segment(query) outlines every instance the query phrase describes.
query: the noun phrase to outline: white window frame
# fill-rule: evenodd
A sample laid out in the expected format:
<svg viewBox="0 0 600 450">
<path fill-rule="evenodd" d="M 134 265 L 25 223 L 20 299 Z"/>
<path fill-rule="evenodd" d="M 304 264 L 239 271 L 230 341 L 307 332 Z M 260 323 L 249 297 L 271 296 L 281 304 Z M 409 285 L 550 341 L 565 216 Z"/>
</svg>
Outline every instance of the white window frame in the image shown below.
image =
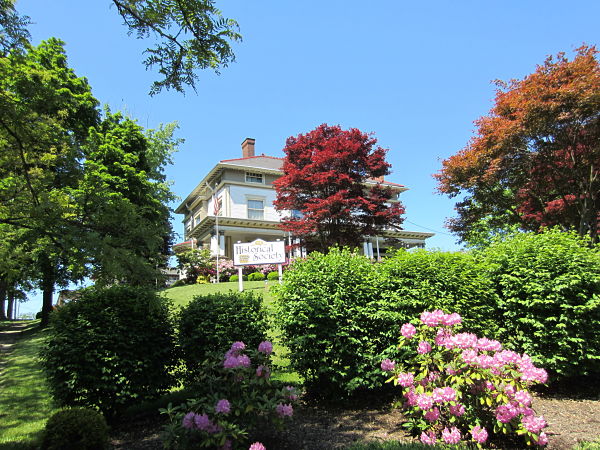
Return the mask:
<svg viewBox="0 0 600 450">
<path fill-rule="evenodd" d="M 265 220 L 266 199 L 265 197 L 255 196 L 246 196 L 246 215 L 248 219 L 255 220 Z M 251 201 L 258 201 L 262 202 L 262 209 L 252 208 L 250 208 L 249 202 Z M 250 211 L 262 211 L 262 218 L 256 218 L 250 217 Z"/>
<path fill-rule="evenodd" d="M 261 184 L 265 184 L 265 178 L 264 174 L 256 172 L 246 172 L 245 175 L 245 183 Z M 257 180 L 260 179 L 260 181 Z"/>
</svg>

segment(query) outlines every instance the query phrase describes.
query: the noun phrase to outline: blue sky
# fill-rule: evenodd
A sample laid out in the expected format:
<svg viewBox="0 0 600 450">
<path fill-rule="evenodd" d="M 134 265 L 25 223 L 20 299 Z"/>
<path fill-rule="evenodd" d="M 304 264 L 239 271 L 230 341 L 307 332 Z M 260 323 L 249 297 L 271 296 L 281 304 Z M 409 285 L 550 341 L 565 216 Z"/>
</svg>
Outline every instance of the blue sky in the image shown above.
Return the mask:
<svg viewBox="0 0 600 450">
<path fill-rule="evenodd" d="M 444 227 L 445 219 L 453 215 L 454 200 L 435 193 L 435 183 L 431 175 L 439 170 L 441 161 L 464 147 L 473 133 L 473 121 L 489 111 L 494 94 L 493 79 L 521 78 L 532 72 L 548 55 L 563 51 L 570 55 L 581 43 L 600 44 L 600 1 L 594 0 L 571 2 L 550 0 L 470 1 L 403 1 L 307 0 L 294 2 L 278 0 L 216 0 L 224 15 L 238 20 L 244 40 L 235 46 L 237 61 L 217 75 L 208 71 L 200 73 L 196 93 L 164 92 L 152 98 L 146 94 L 157 74 L 146 71 L 141 63 L 147 43 L 129 36 L 110 0 L 19 0 L 16 7 L 35 23 L 30 27 L 34 43 L 52 36 L 65 40 L 69 63 L 78 75 L 87 77 L 97 98 L 114 110 L 123 110 L 149 129 L 174 120 L 181 126 L 177 135 L 185 140 L 168 171 L 175 193 L 183 199 L 217 161 L 241 156 L 240 144 L 246 136 L 256 138 L 256 152 L 280 157 L 287 137 L 312 130 L 322 122 L 374 133 L 382 147 L 389 149 L 388 158 L 393 172 L 387 179 L 411 188 L 401 196 L 406 208 L 405 229 L 438 233 L 428 241 L 428 247 L 454 251 L 460 247 Z M 180 218 L 175 219 L 175 231 L 182 233 Z"/>
</svg>

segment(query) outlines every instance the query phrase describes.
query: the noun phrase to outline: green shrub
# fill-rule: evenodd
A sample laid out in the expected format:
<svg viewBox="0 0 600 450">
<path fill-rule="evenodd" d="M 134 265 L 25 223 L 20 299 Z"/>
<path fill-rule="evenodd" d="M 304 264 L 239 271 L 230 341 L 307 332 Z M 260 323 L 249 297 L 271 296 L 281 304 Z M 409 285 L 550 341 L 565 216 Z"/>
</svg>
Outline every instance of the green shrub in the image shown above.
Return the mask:
<svg viewBox="0 0 600 450">
<path fill-rule="evenodd" d="M 273 271 L 268 273 L 267 278 L 270 281 L 278 281 L 279 279 L 279 274 L 277 271 Z"/>
<path fill-rule="evenodd" d="M 512 350 L 529 353 L 535 363 L 551 371 L 555 378 L 573 375 L 582 375 L 600 372 L 600 256 L 598 247 L 590 248 L 587 241 L 572 233 L 551 230 L 540 234 L 522 233 L 504 241 L 495 243 L 482 252 L 481 257 L 488 266 L 488 272 L 498 291 L 500 311 L 497 320 L 502 341 Z"/>
<path fill-rule="evenodd" d="M 238 292 L 230 291 L 226 293 L 218 293 L 195 297 L 189 304 L 183 307 L 178 315 L 178 341 L 187 370 L 185 378 L 187 383 L 192 383 L 202 371 L 202 364 L 208 354 L 215 351 L 224 353 L 234 341 L 242 341 L 250 348 L 256 348 L 261 341 L 265 340 L 268 327 L 266 312 L 262 305 L 262 296 L 251 292 Z"/>
<path fill-rule="evenodd" d="M 239 280 L 239 276 L 237 275 L 232 275 L 229 279 L 230 282 L 238 282 Z M 243 281 L 248 281 L 248 277 L 247 275 L 243 275 Z"/>
<path fill-rule="evenodd" d="M 169 287 L 173 288 L 176 287 L 185 286 L 186 284 L 185 280 L 184 279 L 180 279 L 176 281 Z"/>
<path fill-rule="evenodd" d="M 352 392 L 359 388 L 381 386 L 381 372 L 377 366 L 384 356 L 392 357 L 398 330 L 393 328 L 398 322 L 381 311 L 380 294 L 378 288 L 378 276 L 370 260 L 347 250 L 333 249 L 327 254 L 313 253 L 305 260 L 297 260 L 286 272 L 285 283 L 274 288 L 278 313 L 276 319 L 284 334 L 284 341 L 290 350 L 291 365 L 305 380 L 308 390 L 330 396 Z M 392 354 L 385 353 L 390 347 Z"/>
<path fill-rule="evenodd" d="M 419 250 L 413 251 L 399 250 L 386 259 L 377 267 L 381 275 L 382 283 L 380 287 L 384 311 L 396 312 L 399 322 L 406 322 L 426 310 L 441 309 L 447 312 L 455 312 L 463 316 L 463 330 L 493 338 L 498 338 L 498 326 L 496 318 L 497 298 L 493 285 L 486 274 L 486 265 L 471 254 L 462 252 L 448 252 Z"/>
<path fill-rule="evenodd" d="M 59 411 L 52 415 L 49 419 L 44 430 L 41 445 L 42 450 L 102 450 L 107 448 L 109 442 L 108 427 L 105 419 L 102 414 L 94 410 L 79 407 Z"/>
<path fill-rule="evenodd" d="M 168 390 L 174 382 L 171 372 L 177 360 L 174 348 L 174 331 L 167 300 L 146 289 L 122 286 L 105 289 L 90 288 L 84 291 L 80 299 L 67 304 L 53 313 L 47 342 L 42 352 L 42 362 L 52 395 L 59 405 L 78 405 L 98 408 L 109 418 L 132 403 L 153 398 Z"/>
<path fill-rule="evenodd" d="M 265 275 L 261 272 L 255 272 L 248 275 L 248 281 L 262 281 L 265 279 Z"/>
<path fill-rule="evenodd" d="M 419 251 L 413 252 L 399 251 L 379 264 L 373 264 L 368 259 L 345 250 L 333 249 L 326 255 L 314 253 L 307 260 L 295 262 L 290 270 L 286 271 L 286 280 L 283 286 L 275 289 L 279 307 L 278 319 L 291 353 L 291 364 L 307 381 L 309 389 L 318 390 L 325 394 L 335 395 L 337 390 L 349 393 L 360 388 L 374 388 L 380 385 L 378 362 L 385 358 L 402 359 L 397 350 L 396 338 L 400 325 L 426 309 L 439 308 L 459 313 L 464 316 L 465 327 L 471 331 L 489 335 L 496 327 L 494 320 L 496 296 L 491 284 L 485 276 L 484 265 L 468 254 Z"/>
</svg>

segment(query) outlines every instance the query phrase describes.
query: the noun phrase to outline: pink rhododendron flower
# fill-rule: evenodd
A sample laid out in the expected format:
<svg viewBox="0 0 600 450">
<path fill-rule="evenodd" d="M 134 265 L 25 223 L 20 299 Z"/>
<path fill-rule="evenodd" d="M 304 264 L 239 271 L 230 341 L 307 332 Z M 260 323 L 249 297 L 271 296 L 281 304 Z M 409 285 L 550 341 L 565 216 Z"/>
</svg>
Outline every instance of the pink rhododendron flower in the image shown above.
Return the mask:
<svg viewBox="0 0 600 450">
<path fill-rule="evenodd" d="M 426 341 L 420 341 L 418 345 L 417 352 L 420 354 L 425 354 L 430 352 L 432 348 L 430 344 Z"/>
<path fill-rule="evenodd" d="M 453 313 L 451 314 L 447 314 L 443 316 L 442 321 L 441 321 L 443 325 L 448 326 L 453 326 L 461 323 L 462 320 L 460 315 L 457 313 Z"/>
<path fill-rule="evenodd" d="M 467 349 L 462 351 L 461 356 L 462 360 L 467 364 L 473 365 L 477 363 L 477 361 L 478 355 L 476 350 L 471 349 Z"/>
<path fill-rule="evenodd" d="M 501 405 L 497 407 L 496 412 L 496 419 L 503 423 L 508 423 L 518 414 L 518 410 L 515 406 L 511 404 Z"/>
<path fill-rule="evenodd" d="M 449 431 L 448 428 L 444 428 L 442 432 L 442 437 L 444 441 L 448 444 L 456 444 L 460 442 L 461 438 L 461 434 L 459 430 L 455 427 L 452 427 Z"/>
<path fill-rule="evenodd" d="M 445 402 L 451 402 L 456 400 L 456 391 L 451 387 L 443 387 L 442 397 Z"/>
<path fill-rule="evenodd" d="M 412 389 L 410 390 L 404 394 L 404 396 L 407 400 L 407 404 L 410 406 L 415 406 L 417 403 L 417 395 L 414 390 L 414 388 L 410 388 Z"/>
<path fill-rule="evenodd" d="M 207 414 L 196 414 L 194 418 L 195 424 L 197 428 L 204 431 L 208 431 L 211 427 L 213 425 Z"/>
<path fill-rule="evenodd" d="M 237 357 L 235 356 L 229 356 L 224 360 L 223 365 L 223 367 L 227 369 L 229 369 L 237 367 L 238 365 Z"/>
<path fill-rule="evenodd" d="M 285 387 L 286 391 L 286 396 L 292 401 L 293 401 L 297 400 L 298 396 L 297 395 L 294 387 L 290 386 L 287 386 Z"/>
<path fill-rule="evenodd" d="M 420 408 L 424 410 L 428 410 L 432 407 L 434 402 L 432 396 L 424 394 L 419 394 L 421 395 L 417 395 L 417 404 Z"/>
<path fill-rule="evenodd" d="M 386 372 L 393 371 L 395 367 L 395 362 L 390 360 L 390 359 L 385 358 L 381 363 L 381 369 Z"/>
<path fill-rule="evenodd" d="M 471 433 L 475 441 L 481 444 L 485 443 L 488 437 L 488 433 L 486 429 L 479 426 L 475 426 L 472 430 Z"/>
<path fill-rule="evenodd" d="M 260 365 L 259 365 L 256 370 L 256 376 L 259 377 L 269 378 L 270 376 L 270 370 L 268 366 Z"/>
<path fill-rule="evenodd" d="M 440 310 L 436 310 L 432 312 L 423 312 L 420 317 L 421 322 L 429 327 L 433 327 L 437 326 L 441 323 L 444 318 L 445 314 Z"/>
<path fill-rule="evenodd" d="M 425 431 L 421 433 L 420 439 L 423 444 L 428 445 L 434 445 L 436 442 L 436 437 L 433 431 L 425 432 Z"/>
<path fill-rule="evenodd" d="M 238 365 L 238 366 L 245 367 L 249 367 L 251 363 L 250 358 L 246 355 L 241 355 L 237 357 Z"/>
<path fill-rule="evenodd" d="M 217 402 L 215 409 L 216 413 L 225 414 L 226 414 L 230 413 L 231 409 L 230 402 L 226 399 L 222 399 Z"/>
<path fill-rule="evenodd" d="M 465 408 L 463 404 L 458 403 L 458 404 L 449 406 L 449 410 L 451 414 L 458 417 L 462 416 L 465 412 Z"/>
<path fill-rule="evenodd" d="M 441 388 L 436 388 L 433 390 L 432 397 L 435 403 L 443 403 L 444 401 L 442 394 L 443 394 L 443 389 Z"/>
<path fill-rule="evenodd" d="M 530 394 L 526 391 L 520 390 L 515 393 L 514 398 L 514 399 L 520 403 L 525 406 L 530 406 L 532 401 L 532 398 Z"/>
<path fill-rule="evenodd" d="M 250 446 L 248 450 L 266 450 L 266 448 L 263 444 L 259 442 L 255 442 Z"/>
<path fill-rule="evenodd" d="M 498 363 L 503 364 L 516 364 L 521 360 L 520 356 L 516 353 L 512 351 L 508 350 L 503 350 L 494 354 L 494 358 Z"/>
<path fill-rule="evenodd" d="M 402 336 L 408 339 L 412 338 L 416 333 L 416 329 L 412 324 L 408 323 L 404 324 L 403 324 L 401 328 L 401 332 Z"/>
<path fill-rule="evenodd" d="M 541 432 L 539 436 L 537 442 L 537 443 L 539 446 L 543 446 L 547 445 L 548 441 L 548 438 L 545 432 Z"/>
<path fill-rule="evenodd" d="M 185 428 L 190 429 L 194 428 L 195 424 L 195 419 L 194 421 L 196 414 L 193 412 L 188 412 L 183 418 L 182 422 L 182 426 Z"/>
<path fill-rule="evenodd" d="M 273 346 L 271 342 L 269 341 L 263 341 L 259 344 L 258 349 L 258 351 L 263 353 L 267 355 L 271 354 L 273 350 Z"/>
<path fill-rule="evenodd" d="M 494 365 L 494 360 L 491 356 L 483 354 L 478 356 L 476 362 L 481 368 L 486 369 L 490 368 Z"/>
<path fill-rule="evenodd" d="M 451 338 L 452 334 L 446 329 L 439 329 L 434 340 L 435 345 L 440 346 L 444 346 L 447 339 Z"/>
<path fill-rule="evenodd" d="M 446 346 L 450 344 L 454 347 L 463 349 L 474 348 L 477 346 L 477 336 L 471 333 L 460 333 L 455 335 L 451 338 L 446 341 Z"/>
<path fill-rule="evenodd" d="M 246 347 L 245 343 L 241 341 L 238 341 L 233 343 L 230 349 L 233 352 L 239 352 L 245 349 Z"/>
<path fill-rule="evenodd" d="M 504 389 L 505 394 L 510 398 L 514 396 L 515 392 L 515 389 L 513 385 L 509 384 L 505 386 L 504 385 L 503 391 Z"/>
<path fill-rule="evenodd" d="M 501 350 L 502 349 L 502 345 L 498 341 L 489 339 L 484 337 L 477 340 L 477 348 L 481 351 L 492 351 L 496 352 Z"/>
<path fill-rule="evenodd" d="M 291 417 L 293 414 L 293 408 L 291 404 L 284 404 L 280 403 L 276 406 L 276 410 L 277 414 L 281 417 L 285 417 L 286 416 Z"/>
<path fill-rule="evenodd" d="M 430 422 L 434 422 L 435 421 L 439 418 L 440 414 L 440 410 L 436 407 L 435 407 L 430 410 L 426 412 L 424 416 L 426 420 Z"/>
<path fill-rule="evenodd" d="M 529 415 L 531 416 L 526 416 L 522 418 L 522 423 L 525 429 L 526 429 L 532 433 L 536 434 L 540 432 L 543 428 L 547 426 L 547 424 L 543 417 L 544 416 L 539 416 Z"/>
<path fill-rule="evenodd" d="M 409 373 L 400 373 L 397 378 L 397 382 L 403 387 L 408 387 L 412 385 L 414 381 L 414 377 L 412 373 L 408 372 Z"/>
</svg>

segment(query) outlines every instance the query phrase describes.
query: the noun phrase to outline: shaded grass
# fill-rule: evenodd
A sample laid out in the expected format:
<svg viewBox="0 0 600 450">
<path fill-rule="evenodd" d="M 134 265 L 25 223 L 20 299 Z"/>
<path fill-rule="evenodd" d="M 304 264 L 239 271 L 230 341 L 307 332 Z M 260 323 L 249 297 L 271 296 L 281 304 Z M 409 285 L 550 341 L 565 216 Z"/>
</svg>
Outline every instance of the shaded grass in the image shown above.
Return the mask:
<svg viewBox="0 0 600 450">
<path fill-rule="evenodd" d="M 0 450 L 34 448 L 38 440 L 47 419 L 56 409 L 53 405 L 38 358 L 38 354 L 46 335 L 46 331 L 35 329 L 19 339 L 11 353 L 7 355 L 4 368 L 0 377 Z"/>
</svg>

